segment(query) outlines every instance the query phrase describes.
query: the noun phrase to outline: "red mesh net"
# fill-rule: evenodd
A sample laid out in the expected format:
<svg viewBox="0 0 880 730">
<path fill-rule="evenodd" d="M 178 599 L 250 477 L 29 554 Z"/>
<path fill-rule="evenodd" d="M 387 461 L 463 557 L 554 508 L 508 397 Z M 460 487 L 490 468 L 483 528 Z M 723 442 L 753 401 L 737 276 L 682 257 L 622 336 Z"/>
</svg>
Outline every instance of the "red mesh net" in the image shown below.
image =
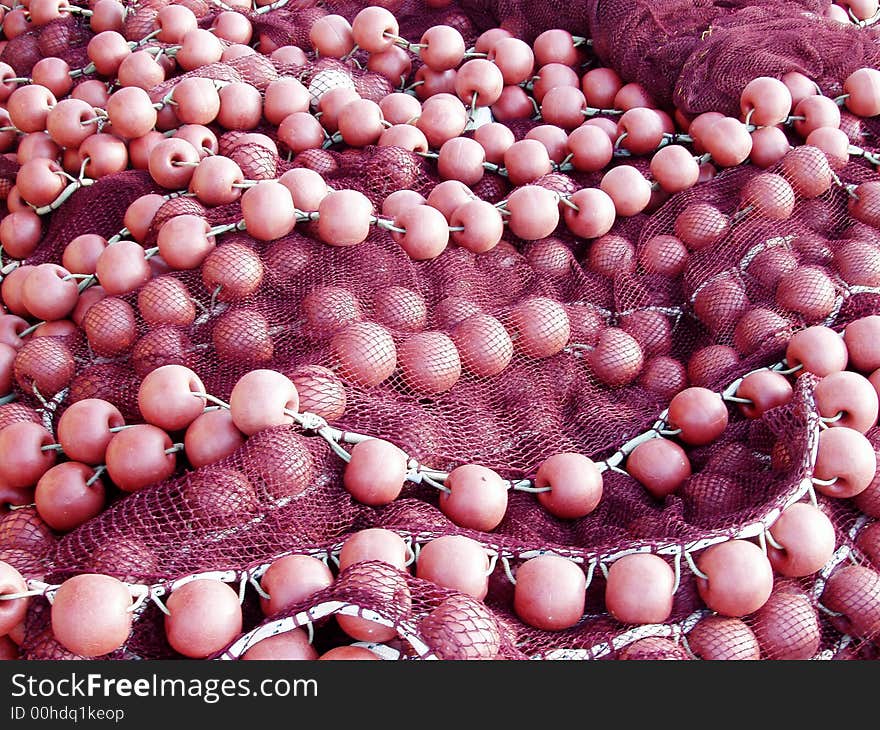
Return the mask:
<svg viewBox="0 0 880 730">
<path fill-rule="evenodd" d="M 219 234 L 213 261 L 183 272 L 156 267 L 156 277 L 139 289 L 93 303 L 74 334 L 30 341 L 31 360 L 16 359 L 14 402 L 0 405 L 0 428 L 31 419 L 54 433 L 69 405 L 93 397 L 112 402 L 128 423 L 142 422 L 137 393 L 145 375 L 169 363 L 194 369 L 210 395 L 227 402 L 239 377 L 259 367 L 310 379 L 298 394 L 340 434 L 365 434 L 390 441 L 419 463 L 444 473 L 462 464 L 482 464 L 512 483 L 532 479 L 548 456 L 573 451 L 605 464 L 602 501 L 592 513 L 577 520 L 555 518 L 527 491 L 511 489 L 505 519 L 490 533 L 458 527 L 440 509 L 441 492 L 425 480 L 407 481 L 398 499 L 379 509 L 358 503 L 342 485 L 344 460 L 312 429 L 293 424 L 261 430 L 226 458 L 195 469 L 180 452 L 173 476 L 129 494 L 113 489 L 107 509 L 65 535 L 50 530 L 29 505 L 0 516 L 0 557 L 33 581 L 53 586 L 78 573 L 100 572 L 153 592 L 137 606 L 131 637 L 110 659 L 178 657 L 163 632 L 162 597 L 193 576 L 209 575 L 243 588 L 244 633 L 215 655 L 237 658 L 264 637 L 312 625 L 318 651 L 351 641 L 338 626 L 339 616 L 356 616 L 394 629 L 377 652 L 399 658 L 685 659 L 708 656 L 721 644 L 732 658 L 874 658 L 879 629 L 854 628 L 821 601 L 825 582 L 843 564 L 871 565 L 857 538 L 880 508 L 815 494 L 812 483 L 820 424 L 812 374 L 793 378 L 793 400 L 750 421 L 731 403 L 729 427 L 712 444 L 687 447 L 693 473 L 676 493 L 657 500 L 623 468 L 634 438 L 661 429 L 671 397 L 689 384 L 727 393 L 743 374 L 782 362 L 792 333 L 820 323 L 839 331 L 880 306 L 880 233 L 848 212 L 855 185 L 879 179 L 866 159 L 853 157 L 818 195 L 804 187 L 831 172 L 824 157 L 794 173 L 782 163 L 764 170 L 746 162 L 674 196 L 656 192 L 646 212 L 622 219 L 599 240 L 579 239 L 562 224 L 550 236 L 527 242 L 506 231 L 503 242 L 485 254 L 451 246 L 430 261 L 413 261 L 387 230 L 377 227 L 356 247 L 323 244 L 314 221 L 301 221 L 290 234 L 265 243 L 238 229 Z M 639 0 L 595 0 L 582 4 L 464 0 L 439 10 L 407 0 L 396 9 L 402 36 L 416 43 L 426 29 L 442 22 L 460 30 L 469 48 L 483 30 L 498 24 L 529 42 L 547 28 L 562 28 L 592 40 L 585 65 L 609 65 L 627 82 L 639 82 L 662 108 L 739 115 L 739 93 L 751 78 L 800 71 L 834 98 L 852 70 L 879 64 L 876 31 L 823 20 L 828 2 L 650 2 Z M 376 561 L 341 570 L 332 585 L 274 615 L 263 616 L 254 586 L 274 559 L 306 553 L 333 562 L 347 536 L 371 526 L 393 530 L 413 552 L 440 535 L 467 535 L 483 545 L 492 559 L 488 594 L 483 602 Z M 811 497 L 835 525 L 836 553 L 823 570 L 801 579 L 776 578 L 770 601 L 742 621 L 711 615 L 700 596 L 691 554 L 735 538 L 762 541 L 783 508 Z M 427 196 L 441 180 L 435 159 L 397 147 L 315 149 L 293 154 L 268 123 L 254 129 L 277 144 L 278 154 L 214 123 L 220 153 L 236 161 L 246 180 L 270 180 L 298 167 L 316 170 L 331 189 L 361 191 L 378 211 L 391 192 L 408 189 Z M 281 76 L 296 76 L 314 94 L 349 82 L 362 97 L 378 101 L 395 89 L 387 79 L 366 70 L 363 51 L 344 61 L 315 57 L 308 32 L 315 19 L 334 12 L 351 19 L 364 4 L 346 1 L 245 12 L 260 46 L 296 45 L 309 55 L 303 67 L 255 53 L 176 75 L 148 91 L 160 103 L 183 77 L 195 76 L 265 87 Z M 45 216 L 40 244 L 24 264 L 60 263 L 68 242 L 82 234 L 116 237 L 130 203 L 150 192 L 165 196 L 141 244 L 156 247 L 163 223 L 188 213 L 219 227 L 243 219 L 241 201 L 214 207 L 160 188 L 145 171 L 129 170 L 103 177 Z M 463 319 L 477 311 L 493 316 L 510 332 L 518 332 L 517 307 L 546 300 L 561 305 L 572 330 L 565 350 L 541 359 L 517 350 L 502 374 L 482 378 L 466 371 L 437 393 L 426 382 L 450 369 L 445 337 L 418 338 L 420 330 L 452 336 Z M 545 552 L 573 559 L 588 575 L 584 616 L 572 627 L 555 632 L 528 626 L 514 611 L 514 575 L 525 561 Z M 661 624 L 631 627 L 613 619 L 604 601 L 607 567 L 629 552 L 655 552 L 676 570 L 672 614 Z M 89 26 L 71 15 L 11 39 L 0 55 L 20 75 L 28 75 L 38 59 L 54 54 L 78 69 L 88 65 Z M 398 356 L 377 383 L 339 357 L 334 333 L 352 321 L 381 323 Z M 76 659 L 52 635 L 47 601 L 32 599 L 21 649 L 25 658 Z M 602 178 L 562 167 L 532 183 L 566 196 Z M 123 35 L 133 42 L 156 30 L 159 2 L 130 6 Z M 389 341 L 370 335 L 352 341 L 361 359 L 379 371 L 388 364 Z M 494 204 L 516 190 L 504 176 L 488 170 L 471 191 Z M 874 149 L 877 120 L 844 117 L 843 130 L 864 149 Z M 187 325 L 149 322 L 145 311 L 177 307 L 194 310 Z M 645 359 L 637 377 L 614 379 L 632 363 L 621 333 L 637 343 Z M 61 388 L 40 388 L 40 375 L 70 362 L 73 372 Z M 791 185 L 758 200 L 751 191 L 776 175 Z M 221 11 L 190 1 L 201 27 L 210 28 Z M 0 181 L 14 182 L 19 163 L 0 157 Z M 509 124 L 517 141 L 542 122 L 520 119 Z M 611 164 L 632 164 L 654 182 L 647 161 L 626 157 Z M 490 354 L 504 349 L 500 339 L 487 344 Z M 880 433 L 875 426 L 867 436 L 877 449 Z"/>
</svg>

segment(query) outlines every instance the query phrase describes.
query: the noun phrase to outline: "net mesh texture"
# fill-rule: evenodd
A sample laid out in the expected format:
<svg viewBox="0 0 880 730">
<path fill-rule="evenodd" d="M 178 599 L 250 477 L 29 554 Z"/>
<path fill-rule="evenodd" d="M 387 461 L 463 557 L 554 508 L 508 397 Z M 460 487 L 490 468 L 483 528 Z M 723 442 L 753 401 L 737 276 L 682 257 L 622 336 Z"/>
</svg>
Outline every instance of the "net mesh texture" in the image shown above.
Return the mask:
<svg viewBox="0 0 880 730">
<path fill-rule="evenodd" d="M 262 284 L 243 298 L 216 293 L 203 268 L 160 273 L 184 286 L 198 313 L 191 326 L 150 326 L 141 315 L 145 300 L 166 296 L 152 283 L 90 311 L 81 329 L 33 347 L 36 362 L 51 358 L 60 344 L 76 365 L 67 389 L 53 399 L 15 383 L 16 402 L 0 406 L 0 424 L 37 419 L 54 432 L 61 414 L 78 399 L 101 398 L 116 404 L 129 424 L 141 419 L 136 395 L 143 376 L 161 365 L 182 364 L 198 373 L 209 393 L 226 402 L 238 378 L 257 367 L 294 375 L 307 366 L 333 366 L 329 327 L 315 325 L 314 302 L 329 321 L 352 316 L 386 324 L 400 353 L 418 328 L 452 334 L 460 311 L 484 311 L 511 329 L 511 310 L 531 296 L 562 303 L 571 323 L 571 346 L 550 358 L 534 359 L 517 352 L 501 376 L 463 375 L 450 390 L 430 397 L 412 388 L 399 369 L 377 386 L 361 387 L 342 369 L 346 407 L 331 427 L 387 439 L 420 463 L 445 472 L 467 462 L 485 465 L 509 480 L 531 479 L 547 456 L 568 450 L 611 462 L 622 445 L 654 427 L 673 395 L 688 384 L 721 391 L 754 369 L 782 362 L 791 332 L 822 323 L 837 330 L 880 307 L 880 233 L 849 214 L 847 187 L 878 178 L 869 162 L 855 157 L 835 172 L 842 183 L 815 197 L 796 193 L 792 215 L 778 221 L 747 204 L 748 182 L 769 171 L 793 179 L 780 165 L 765 171 L 746 163 L 676 195 L 656 194 L 647 212 L 617 221 L 601 247 L 560 227 L 548 238 L 525 242 L 506 230 L 502 244 L 482 255 L 452 246 L 431 261 L 412 261 L 386 230 L 376 228 L 360 246 L 339 249 L 320 242 L 314 222 L 299 223 L 291 234 L 267 244 L 237 230 L 218 237 L 218 243 L 251 251 L 262 266 Z M 604 496 L 594 513 L 575 521 L 555 518 L 528 492 L 512 491 L 504 521 L 490 533 L 456 527 L 438 507 L 439 490 L 409 481 L 397 501 L 379 509 L 357 503 L 341 485 L 344 463 L 325 441 L 292 424 L 261 431 L 220 462 L 193 469 L 180 453 L 173 477 L 132 494 L 113 491 L 108 509 L 66 535 L 51 531 L 28 506 L 0 516 L 0 556 L 29 578 L 56 584 L 81 572 L 100 572 L 152 588 L 157 599 L 192 576 L 207 574 L 243 587 L 245 632 L 216 656 L 237 658 L 262 637 L 313 624 L 318 650 L 349 641 L 336 625 L 333 614 L 359 614 L 394 628 L 397 635 L 376 650 L 401 658 L 690 658 L 686 635 L 705 614 L 686 555 L 734 537 L 761 538 L 783 508 L 812 494 L 836 527 L 837 549 L 829 566 L 805 579 L 776 578 L 773 599 L 796 593 L 808 608 L 780 630 L 821 658 L 875 658 L 871 638 L 849 636 L 839 619 L 819 609 L 823 583 L 837 565 L 849 560 L 868 565 L 854 541 L 867 519 L 851 500 L 830 499 L 810 490 L 820 420 L 812 394 L 816 379 L 807 374 L 795 380 L 794 400 L 751 421 L 731 407 L 730 424 L 717 442 L 687 449 L 694 473 L 678 492 L 658 501 L 622 469 L 603 473 Z M 458 28 L 469 48 L 484 29 L 500 26 L 529 42 L 547 28 L 562 28 L 592 40 L 581 67 L 610 66 L 626 81 L 642 83 L 660 108 L 739 115 L 739 93 L 751 78 L 800 71 L 833 98 L 850 72 L 880 63 L 876 30 L 825 21 L 826 2 L 588 0 L 584 3 L 463 0 L 438 10 L 407 0 L 394 7 L 402 36 L 413 40 L 439 22 Z M 386 527 L 405 538 L 413 551 L 435 537 L 459 533 L 479 541 L 494 559 L 484 604 L 376 561 L 349 566 L 330 587 L 274 616 L 264 617 L 253 584 L 277 556 L 306 553 L 332 561 L 348 534 L 369 527 Z M 270 124 L 256 129 L 280 144 L 278 156 L 257 144 L 233 145 L 239 134 L 214 126 L 221 150 L 239 164 L 247 180 L 273 179 L 298 166 L 317 170 L 331 188 L 361 190 L 378 208 L 391 192 L 408 188 L 426 196 L 441 179 L 432 160 L 398 147 L 344 148 L 289 154 Z M 258 53 L 184 74 L 251 83 L 261 90 L 278 77 L 295 74 L 307 86 L 324 70 L 344 74 L 364 98 L 379 100 L 393 89 L 387 80 L 353 63 L 315 57 L 307 31 L 316 18 L 331 12 L 352 19 L 363 3 L 333 0 L 316 5 L 296 1 L 267 13 L 245 12 L 260 43 L 300 45 L 311 60 L 295 68 Z M 127 206 L 146 193 L 168 194 L 143 171 L 129 170 L 97 180 L 45 217 L 42 242 L 25 264 L 59 263 L 68 241 L 87 232 L 110 238 L 120 231 Z M 513 612 L 513 576 L 521 562 L 545 551 L 572 558 L 590 575 L 585 615 L 575 627 L 546 632 L 526 625 Z M 672 613 L 666 623 L 633 628 L 608 615 L 603 600 L 606 569 L 622 553 L 652 551 L 676 566 L 677 584 Z M 0 58 L 23 77 L 43 55 L 58 55 L 74 68 L 87 66 L 88 24 L 72 15 L 8 40 Z M 711 247 L 691 252 L 678 275 L 651 273 L 644 265 L 659 236 L 677 236 L 679 215 L 692 209 L 697 231 L 708 204 L 735 222 Z M 592 364 L 600 330 L 611 326 L 632 334 L 644 350 L 646 364 L 638 380 L 613 388 L 596 377 Z M 145 599 L 128 642 L 107 659 L 179 657 L 164 638 L 160 607 Z M 29 659 L 76 659 L 52 638 L 47 601 L 31 600 L 21 652 Z M 160 224 L 183 212 L 202 216 L 214 227 L 242 219 L 240 202 L 209 208 L 190 197 L 174 197 L 160 207 L 142 245 L 155 247 Z M 153 31 L 160 1 L 129 5 L 124 35 L 134 41 Z M 601 175 L 559 170 L 533 183 L 564 193 L 598 183 Z M 878 148 L 876 119 L 859 119 L 843 111 L 843 127 L 863 150 Z M 85 333 L 123 331 L 134 321 L 135 337 L 123 352 L 99 353 Z M 478 197 L 497 203 L 515 189 L 508 180 L 489 171 L 473 188 Z M 812 274 L 788 300 L 780 296 L 774 261 Z M 438 632 L 425 619 L 440 606 L 454 605 L 457 619 Z M 776 658 L 760 613 L 746 618 L 770 658 Z M 220 9 L 192 0 L 201 27 L 210 27 Z M 0 180 L 14 184 L 17 162 L 0 157 Z M 625 365 L 626 355 L 609 348 L 602 363 L 612 369 Z M 518 140 L 541 121 L 521 120 L 510 125 Z M 160 101 L 180 79 L 178 75 L 149 91 Z M 614 159 L 638 167 L 650 179 L 650 169 L 637 158 Z M 867 436 L 880 449 L 880 429 Z"/>
</svg>

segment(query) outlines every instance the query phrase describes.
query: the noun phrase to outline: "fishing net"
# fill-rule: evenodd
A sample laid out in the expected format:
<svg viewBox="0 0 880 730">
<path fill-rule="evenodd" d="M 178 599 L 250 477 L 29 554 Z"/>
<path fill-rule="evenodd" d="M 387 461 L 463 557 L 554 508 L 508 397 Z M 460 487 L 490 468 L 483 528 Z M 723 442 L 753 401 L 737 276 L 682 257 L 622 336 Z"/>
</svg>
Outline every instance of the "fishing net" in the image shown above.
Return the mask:
<svg viewBox="0 0 880 730">
<path fill-rule="evenodd" d="M 163 633 L 162 599 L 193 577 L 215 577 L 241 590 L 245 632 L 215 656 L 237 659 L 261 639 L 301 627 L 311 628 L 318 651 L 349 642 L 334 617 L 357 616 L 394 628 L 395 637 L 373 648 L 386 658 L 618 659 L 694 658 L 688 635 L 711 614 L 699 595 L 694 561 L 706 548 L 735 538 L 766 546 L 767 533 L 786 506 L 813 501 L 834 523 L 837 545 L 831 561 L 817 573 L 798 579 L 776 577 L 771 601 L 797 600 L 799 611 L 746 616 L 766 658 L 785 658 L 784 645 L 801 658 L 874 658 L 874 635 L 855 635 L 820 601 L 826 581 L 842 564 L 872 565 L 855 541 L 871 520 L 854 501 L 817 494 L 813 479 L 822 420 L 813 395 L 817 376 L 787 372 L 786 347 L 793 332 L 821 324 L 837 331 L 880 308 L 880 233 L 849 211 L 856 186 L 878 179 L 871 162 L 877 121 L 844 114 L 851 143 L 861 151 L 832 172 L 823 154 L 797 175 L 782 162 L 765 170 L 746 162 L 672 196 L 657 190 L 645 212 L 619 219 L 602 239 L 578 238 L 563 225 L 540 240 L 522 240 L 506 229 L 502 243 L 484 254 L 453 246 L 427 262 L 411 259 L 386 228 L 375 227 L 357 247 L 332 247 L 321 241 L 315 221 L 302 220 L 290 234 L 266 243 L 235 227 L 217 235 L 218 248 L 236 245 L 261 263 L 262 284 L 244 296 L 223 296 L 201 267 L 179 272 L 155 263 L 154 276 L 176 280 L 196 306 L 191 325 L 151 324 L 142 317 L 145 298 L 159 307 L 164 291 L 149 284 L 93 308 L 71 333 L 28 341 L 35 361 L 70 358 L 75 371 L 56 392 L 41 392 L 26 365 L 17 366 L 13 402 L 0 406 L 0 426 L 32 419 L 53 432 L 68 406 L 95 397 L 114 403 L 128 423 L 139 423 L 138 389 L 145 375 L 169 363 L 193 369 L 216 400 L 227 403 L 240 376 L 260 367 L 294 377 L 310 366 L 331 367 L 344 386 L 344 410 L 330 418 L 276 426 L 257 433 L 224 459 L 195 469 L 179 451 L 173 476 L 130 494 L 112 489 L 107 509 L 67 534 L 50 530 L 29 505 L 0 516 L 0 555 L 50 598 L 54 587 L 78 573 L 105 573 L 131 584 L 137 604 L 131 637 L 110 659 L 179 657 Z M 407 0 L 392 7 L 403 37 L 414 42 L 431 26 L 445 23 L 459 29 L 469 49 L 487 28 L 499 26 L 530 43 L 544 30 L 558 27 L 586 39 L 577 71 L 606 66 L 643 87 L 660 108 L 692 116 L 711 110 L 738 117 L 740 92 L 752 78 L 801 72 L 833 99 L 856 68 L 880 66 L 875 29 L 826 20 L 827 2 L 589 0 L 583 3 L 463 0 L 439 9 Z M 484 546 L 491 561 L 488 596 L 481 602 L 380 562 L 359 563 L 340 571 L 332 585 L 275 615 L 262 614 L 258 580 L 283 555 L 309 554 L 333 565 L 347 536 L 376 526 L 404 537 L 414 563 L 421 547 L 441 535 L 466 535 Z M 517 307 L 538 297 L 560 304 L 570 323 L 570 339 L 563 351 L 539 359 L 517 350 L 502 373 L 484 378 L 466 371 L 443 393 L 425 393 L 402 366 L 400 356 L 420 330 L 453 335 L 462 319 L 475 312 L 488 313 L 513 333 Z M 308 55 L 303 66 L 260 52 L 177 74 L 148 91 L 158 103 L 184 78 L 195 76 L 264 88 L 279 77 L 296 76 L 314 95 L 348 82 L 365 98 L 381 101 L 396 85 L 366 69 L 363 51 L 346 60 L 316 58 L 308 32 L 315 20 L 333 12 L 351 20 L 366 3 L 333 1 L 238 10 L 252 22 L 257 49 L 296 44 Z M 733 396 L 744 374 L 766 367 L 787 373 L 795 392 L 790 402 L 749 420 L 729 401 L 730 424 L 712 444 L 686 447 L 693 473 L 678 491 L 658 500 L 626 471 L 626 459 L 645 434 L 675 438 L 665 419 L 671 397 L 690 385 Z M 258 143 L 235 144 L 242 133 L 212 125 L 220 146 L 250 180 L 269 180 L 302 166 L 320 173 L 330 188 L 362 191 L 378 210 L 392 192 L 408 189 L 427 197 L 441 180 L 434 158 L 398 147 L 331 148 L 292 153 L 265 121 L 255 130 L 277 143 L 277 154 Z M 44 215 L 40 244 L 22 264 L 60 263 L 67 243 L 85 233 L 118 240 L 128 206 L 150 192 L 165 197 L 140 244 L 155 248 L 162 224 L 180 214 L 202 216 L 212 228 L 236 223 L 244 217 L 240 201 L 211 207 L 158 186 L 147 171 L 131 169 L 99 178 Z M 557 632 L 523 623 L 513 608 L 515 576 L 523 562 L 547 552 L 574 560 L 587 575 L 585 614 L 576 625 Z M 659 554 L 675 571 L 674 605 L 667 622 L 642 626 L 621 625 L 604 607 L 607 570 L 618 558 L 638 551 Z M 419 471 L 449 472 L 463 463 L 492 468 L 512 485 L 504 520 L 490 533 L 458 527 L 440 510 L 441 491 Z M 562 451 L 583 454 L 603 466 L 603 497 L 594 512 L 576 520 L 553 517 L 526 488 L 545 459 Z M 411 478 L 393 503 L 373 508 L 357 502 L 342 485 L 343 452 L 364 435 L 388 440 L 408 454 Z M 329 319 L 381 322 L 392 335 L 400 367 L 377 384 L 365 385 L 333 360 L 332 327 L 316 324 L 316 302 Z M 0 59 L 25 77 L 41 57 L 55 55 L 76 68 L 87 67 L 88 24 L 75 14 L 8 40 Z M 28 659 L 74 659 L 52 636 L 46 596 L 32 598 L 20 651 Z M 645 360 L 638 376 L 612 385 L 596 371 L 627 368 L 627 352 L 604 339 L 609 331 L 625 332 L 639 344 Z M 597 184 L 602 175 L 561 167 L 531 183 L 564 195 Z M 133 42 L 154 31 L 160 1 L 129 4 L 123 34 Z M 472 188 L 476 196 L 497 204 L 517 188 L 491 169 Z M 754 205 L 749 186 L 768 174 L 781 176 L 795 190 Z M 89 332 L 126 330 L 133 318 L 134 337 L 118 351 L 100 352 Z M 660 243 L 681 238 L 685 234 L 714 236 L 712 244 L 685 254 Z M 443 368 L 445 353 L 436 339 L 417 344 L 426 369 Z M 209 3 L 189 2 L 204 29 L 223 11 Z M 20 165 L 0 157 L 0 182 L 11 188 Z M 543 122 L 526 118 L 509 124 L 517 141 Z M 318 389 L 309 399 L 318 413 L 332 410 L 333 397 Z M 631 164 L 653 181 L 645 159 L 617 155 L 610 165 Z M 834 182 L 816 195 L 800 183 L 828 175 Z M 784 129 L 792 145 L 804 144 L 789 124 Z M 381 360 L 381 341 L 362 355 Z M 880 431 L 873 427 L 867 438 L 880 448 Z M 232 255 L 224 267 L 252 265 Z M 719 214 L 728 227 L 714 237 Z M 441 609 L 452 620 L 431 621 Z"/>
</svg>

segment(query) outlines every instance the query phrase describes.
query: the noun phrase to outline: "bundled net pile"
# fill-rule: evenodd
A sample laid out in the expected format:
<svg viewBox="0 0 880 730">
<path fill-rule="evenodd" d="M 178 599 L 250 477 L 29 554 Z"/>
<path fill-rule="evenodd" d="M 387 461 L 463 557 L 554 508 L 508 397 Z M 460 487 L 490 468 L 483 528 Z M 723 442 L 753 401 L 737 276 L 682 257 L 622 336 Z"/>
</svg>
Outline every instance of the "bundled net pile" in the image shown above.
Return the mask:
<svg viewBox="0 0 880 730">
<path fill-rule="evenodd" d="M 180 283 L 176 290 L 148 284 L 93 304 L 77 327 L 26 343 L 15 360 L 13 401 L 0 406 L 0 425 L 32 420 L 54 434 L 67 407 L 95 397 L 114 404 L 127 424 L 142 423 L 138 392 L 146 375 L 167 364 L 189 367 L 223 408 L 240 378 L 254 369 L 272 369 L 295 381 L 315 365 L 333 370 L 307 397 L 320 418 L 262 429 L 214 464 L 194 468 L 180 449 L 171 476 L 127 494 L 108 485 L 109 507 L 69 532 L 52 531 L 29 505 L 0 516 L 0 556 L 51 598 L 55 587 L 78 573 L 106 573 L 128 583 L 137 602 L 131 636 L 109 659 L 179 657 L 165 636 L 161 603 L 193 576 L 219 579 L 242 591 L 243 632 L 214 656 L 237 659 L 262 638 L 312 625 L 318 651 L 352 642 L 332 616 L 359 615 L 394 629 L 376 650 L 381 656 L 407 658 L 692 658 L 702 653 L 686 637 L 712 613 L 698 591 L 700 556 L 714 545 L 741 539 L 767 550 L 768 531 L 790 504 L 813 503 L 834 523 L 835 547 L 827 565 L 802 577 L 775 576 L 770 602 L 741 618 L 757 639 L 762 658 L 874 658 L 880 620 L 861 622 L 822 603 L 826 580 L 843 565 L 877 571 L 876 539 L 857 541 L 878 514 L 878 487 L 873 481 L 860 500 L 829 496 L 813 482 L 821 432 L 835 420 L 821 412 L 813 393 L 823 374 L 793 372 L 786 352 L 793 333 L 821 325 L 839 332 L 880 308 L 880 209 L 871 189 L 877 122 L 842 109 L 841 127 L 859 152 L 831 162 L 818 151 L 762 169 L 746 160 L 673 195 L 654 187 L 649 205 L 596 238 L 578 237 L 562 222 L 550 235 L 527 241 L 506 228 L 502 242 L 481 254 L 453 244 L 429 260 L 414 260 L 386 228 L 373 225 L 362 244 L 328 246 L 308 215 L 280 239 L 259 240 L 240 228 L 242 201 L 211 206 L 158 185 L 147 170 L 130 169 L 100 177 L 43 215 L 39 243 L 21 265 L 60 264 L 69 241 L 84 234 L 127 240 L 124 217 L 131 204 L 147 194 L 165 196 L 138 242 L 148 251 L 159 245 L 162 225 L 179 215 L 201 216 L 217 232 L 217 255 L 189 270 L 169 270 L 153 260 L 154 274 Z M 584 3 L 463 0 L 438 9 L 409 0 L 394 6 L 402 37 L 415 43 L 427 28 L 443 23 L 458 29 L 470 49 L 483 31 L 499 25 L 529 43 L 552 27 L 583 37 L 576 72 L 603 66 L 642 86 L 658 107 L 690 119 L 705 111 L 739 117 L 740 92 L 752 78 L 800 72 L 833 100 L 854 70 L 880 65 L 876 30 L 827 20 L 828 3 L 593 0 Z M 415 563 L 420 548 L 442 535 L 467 535 L 486 549 L 491 573 L 483 602 L 382 562 L 368 561 L 342 569 L 330 586 L 268 617 L 260 610 L 259 578 L 279 556 L 308 553 L 333 565 L 346 538 L 366 528 L 386 528 L 403 538 Z M 296 76 L 315 96 L 345 80 L 363 97 L 378 102 L 400 85 L 366 69 L 363 50 L 346 60 L 315 57 L 309 31 L 316 19 L 335 12 L 351 21 L 364 4 L 334 1 L 245 10 L 258 50 L 295 44 L 308 55 L 304 65 L 258 53 L 181 72 L 148 90 L 158 105 L 184 77 L 247 82 L 262 92 L 279 77 Z M 214 124 L 220 153 L 236 161 L 246 180 L 271 180 L 299 167 L 317 171 L 332 190 L 359 190 L 379 212 L 390 193 L 408 189 L 427 197 L 442 180 L 435 158 L 395 146 L 349 147 L 340 142 L 294 154 L 265 119 L 254 130 L 277 143 L 278 153 Z M 675 395 L 690 386 L 725 394 L 729 425 L 707 444 L 684 443 L 692 473 L 675 492 L 658 499 L 626 471 L 626 459 L 645 434 L 676 440 L 666 409 Z M 530 625 L 514 607 L 515 575 L 526 562 L 545 553 L 570 559 L 583 571 L 586 599 L 580 620 L 557 631 Z M 673 607 L 665 621 L 636 626 L 616 620 L 604 602 L 610 566 L 631 553 L 655 553 L 675 574 Z M 360 503 L 343 487 L 344 458 L 358 434 L 388 440 L 409 456 L 410 476 L 398 498 L 379 508 Z M 577 520 L 554 517 L 530 489 L 543 462 L 561 452 L 576 452 L 601 465 L 603 492 L 597 508 Z M 486 466 L 511 484 L 504 520 L 488 532 L 459 526 L 440 508 L 443 476 L 464 463 Z M 478 311 L 493 317 L 513 336 L 513 358 L 496 374 L 480 376 L 466 367 L 437 389 L 419 380 L 451 371 L 446 338 L 416 339 L 426 331 L 454 336 L 461 322 Z M 9 39 L 0 58 L 24 78 L 45 55 L 87 68 L 88 22 L 74 14 Z M 375 384 L 348 367 L 333 336 L 351 321 L 380 323 L 393 341 L 397 362 Z M 768 366 L 787 375 L 793 397 L 756 418 L 744 418 L 735 396 L 742 376 Z M 563 165 L 529 183 L 565 196 L 598 185 L 610 167 L 629 164 L 653 182 L 649 157 L 621 155 L 593 173 Z M 53 637 L 47 597 L 31 600 L 19 649 L 24 658 L 77 658 Z M 568 336 L 547 356 L 524 348 L 523 305 L 539 307 L 538 325 L 555 335 L 560 315 L 568 320 Z M 123 34 L 134 42 L 153 32 L 161 1 L 130 4 Z M 501 206 L 519 186 L 490 168 L 471 188 L 476 197 Z M 747 633 L 734 621 L 716 634 L 732 656 L 755 653 Z M 194 311 L 186 325 L 149 322 L 144 312 L 178 305 Z M 357 341 L 365 360 L 387 364 L 388 344 L 379 336 Z M 189 0 L 202 28 L 211 28 L 223 8 Z M 20 165 L 0 157 L 0 187 L 8 197 Z M 518 141 L 545 121 L 527 118 L 506 122 Z M 242 296 L 216 285 L 218 278 L 254 283 Z M 689 241 L 685 259 L 658 236 Z M 875 617 L 879 582 L 863 598 Z M 804 144 L 789 122 L 785 129 L 793 146 Z M 82 279 L 80 299 L 100 282 Z M 880 446 L 880 431 L 873 426 L 866 439 Z M 405 87 L 420 66 L 417 56 Z"/>
</svg>

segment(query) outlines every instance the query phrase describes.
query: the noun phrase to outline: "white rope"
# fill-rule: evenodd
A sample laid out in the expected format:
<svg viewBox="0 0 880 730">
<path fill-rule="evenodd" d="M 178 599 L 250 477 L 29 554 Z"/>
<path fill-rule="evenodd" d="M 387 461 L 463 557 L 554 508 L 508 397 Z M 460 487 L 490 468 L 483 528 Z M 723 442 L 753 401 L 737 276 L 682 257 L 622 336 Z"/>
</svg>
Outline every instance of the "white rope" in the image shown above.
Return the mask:
<svg viewBox="0 0 880 730">
<path fill-rule="evenodd" d="M 700 570 L 696 565 L 693 558 L 689 552 L 684 551 L 684 556 L 687 563 L 691 571 L 697 576 L 705 580 L 709 580 L 709 576 Z"/>
<path fill-rule="evenodd" d="M 501 560 L 504 571 L 506 576 L 511 584 L 516 585 L 516 579 L 511 571 L 510 562 L 506 556 L 501 556 L 500 560 Z"/>
</svg>

